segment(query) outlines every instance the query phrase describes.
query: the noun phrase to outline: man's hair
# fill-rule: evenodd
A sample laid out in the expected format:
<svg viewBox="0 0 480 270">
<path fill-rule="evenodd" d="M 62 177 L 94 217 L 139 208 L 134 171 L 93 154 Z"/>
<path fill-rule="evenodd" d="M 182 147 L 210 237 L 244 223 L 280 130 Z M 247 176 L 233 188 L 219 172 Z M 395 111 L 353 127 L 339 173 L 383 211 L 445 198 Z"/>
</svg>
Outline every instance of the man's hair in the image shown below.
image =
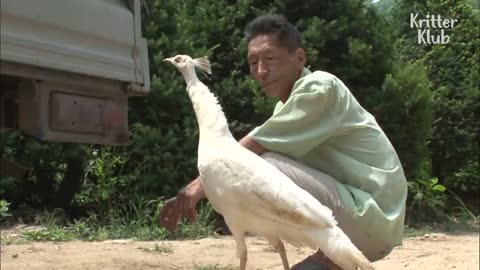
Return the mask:
<svg viewBox="0 0 480 270">
<path fill-rule="evenodd" d="M 247 44 L 254 38 L 259 35 L 266 34 L 272 34 L 276 35 L 281 45 L 285 47 L 291 52 L 301 47 L 301 39 L 300 34 L 296 27 L 289 22 L 284 16 L 280 15 L 264 15 L 258 17 L 252 21 L 246 26 L 245 31 L 245 35 L 247 40 Z"/>
</svg>

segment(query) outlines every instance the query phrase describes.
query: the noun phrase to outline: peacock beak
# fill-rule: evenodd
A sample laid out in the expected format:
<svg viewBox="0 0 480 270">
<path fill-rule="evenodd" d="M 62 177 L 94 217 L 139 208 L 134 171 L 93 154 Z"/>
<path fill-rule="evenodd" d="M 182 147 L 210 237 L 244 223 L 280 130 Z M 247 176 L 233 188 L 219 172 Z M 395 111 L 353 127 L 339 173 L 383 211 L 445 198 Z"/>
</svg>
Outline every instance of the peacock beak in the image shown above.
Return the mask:
<svg viewBox="0 0 480 270">
<path fill-rule="evenodd" d="M 173 58 L 175 57 L 169 57 L 171 58 L 166 58 L 162 61 L 167 62 L 169 62 L 173 64 L 174 63 Z"/>
</svg>

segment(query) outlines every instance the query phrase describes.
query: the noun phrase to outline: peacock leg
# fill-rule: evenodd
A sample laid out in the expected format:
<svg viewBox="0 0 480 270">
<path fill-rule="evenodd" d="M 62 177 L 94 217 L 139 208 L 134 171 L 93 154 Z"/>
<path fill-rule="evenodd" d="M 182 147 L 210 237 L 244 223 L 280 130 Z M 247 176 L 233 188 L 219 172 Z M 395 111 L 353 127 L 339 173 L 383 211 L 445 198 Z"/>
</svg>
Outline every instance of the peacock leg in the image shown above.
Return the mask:
<svg viewBox="0 0 480 270">
<path fill-rule="evenodd" d="M 281 258 L 284 269 L 285 270 L 290 270 L 290 269 L 287 256 L 286 254 L 286 250 L 283 243 L 280 239 L 276 238 L 271 238 L 267 237 L 268 242 L 269 241 L 273 248 L 275 252 L 278 252 Z"/>
<path fill-rule="evenodd" d="M 239 257 L 240 261 L 240 270 L 244 270 L 246 269 L 247 255 L 247 248 L 246 243 L 244 237 L 244 233 L 238 234 L 236 234 L 232 232 L 233 235 L 236 243 L 237 255 Z"/>
</svg>

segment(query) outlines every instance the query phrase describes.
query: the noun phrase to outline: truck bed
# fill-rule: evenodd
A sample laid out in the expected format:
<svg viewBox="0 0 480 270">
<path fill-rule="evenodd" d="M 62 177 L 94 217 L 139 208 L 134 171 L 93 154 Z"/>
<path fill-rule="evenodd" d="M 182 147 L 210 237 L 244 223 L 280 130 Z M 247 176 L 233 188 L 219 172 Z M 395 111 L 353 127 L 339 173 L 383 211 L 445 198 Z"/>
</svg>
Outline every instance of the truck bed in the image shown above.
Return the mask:
<svg viewBox="0 0 480 270">
<path fill-rule="evenodd" d="M 145 95 L 150 91 L 150 81 L 147 46 L 146 40 L 141 36 L 141 11 L 143 0 L 1 0 L 0 13 L 0 130 L 7 128 L 18 128 L 27 134 L 42 140 L 108 144 L 125 144 L 129 142 L 128 119 L 128 100 L 130 96 Z"/>
<path fill-rule="evenodd" d="M 0 29 L 1 37 L 1 60 L 88 75 L 142 85 L 148 84 L 148 65 L 146 55 L 147 50 L 145 40 L 141 38 L 140 18 L 135 18 L 134 13 L 129 6 L 128 1 L 116 0 L 37 0 L 33 1 L 25 0 L 2 0 Z"/>
</svg>

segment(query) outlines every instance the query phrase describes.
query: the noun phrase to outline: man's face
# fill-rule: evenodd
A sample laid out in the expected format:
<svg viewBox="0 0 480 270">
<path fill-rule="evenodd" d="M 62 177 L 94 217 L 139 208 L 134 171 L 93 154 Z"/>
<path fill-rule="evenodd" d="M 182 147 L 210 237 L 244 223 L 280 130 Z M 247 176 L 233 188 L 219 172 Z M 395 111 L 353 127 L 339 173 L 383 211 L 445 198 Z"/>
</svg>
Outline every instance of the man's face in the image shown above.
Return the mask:
<svg viewBox="0 0 480 270">
<path fill-rule="evenodd" d="M 276 35 L 263 35 L 255 36 L 248 44 L 248 54 L 247 58 L 249 63 L 250 72 L 253 77 L 261 86 L 266 95 L 272 97 L 278 97 L 283 101 L 287 100 L 294 82 L 299 78 L 305 63 L 305 52 L 300 48 L 290 53 L 288 49 L 280 44 Z"/>
</svg>

